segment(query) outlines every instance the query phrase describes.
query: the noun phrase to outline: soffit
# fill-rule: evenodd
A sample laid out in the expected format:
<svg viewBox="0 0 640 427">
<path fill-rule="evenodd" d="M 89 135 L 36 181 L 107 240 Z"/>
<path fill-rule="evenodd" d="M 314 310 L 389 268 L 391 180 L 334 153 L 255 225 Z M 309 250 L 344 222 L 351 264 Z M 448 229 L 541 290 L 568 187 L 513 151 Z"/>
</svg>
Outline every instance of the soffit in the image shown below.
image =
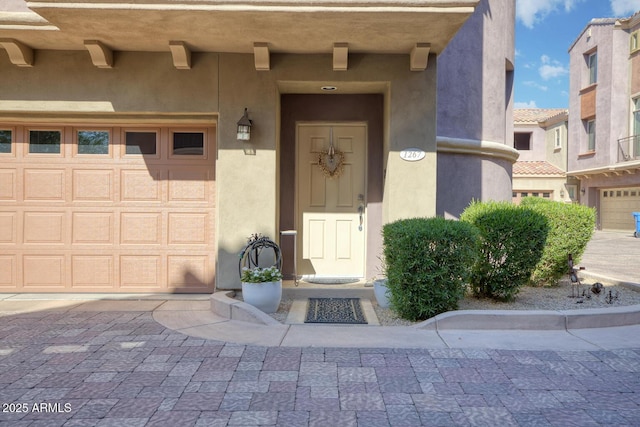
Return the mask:
<svg viewBox="0 0 640 427">
<path fill-rule="evenodd" d="M 34 49 L 84 50 L 84 40 L 99 40 L 113 50 L 136 51 L 168 51 L 169 40 L 182 40 L 194 51 L 253 53 L 254 42 L 267 42 L 270 52 L 293 53 L 331 53 L 335 42 L 348 43 L 349 53 L 409 53 L 416 43 L 431 43 L 431 52 L 439 54 L 473 11 L 478 0 L 353 1 L 237 1 L 159 0 L 155 1 L 77 0 L 71 2 L 59 0 L 27 1 L 27 5 L 34 13 L 0 12 L 0 38 L 16 39 Z"/>
</svg>

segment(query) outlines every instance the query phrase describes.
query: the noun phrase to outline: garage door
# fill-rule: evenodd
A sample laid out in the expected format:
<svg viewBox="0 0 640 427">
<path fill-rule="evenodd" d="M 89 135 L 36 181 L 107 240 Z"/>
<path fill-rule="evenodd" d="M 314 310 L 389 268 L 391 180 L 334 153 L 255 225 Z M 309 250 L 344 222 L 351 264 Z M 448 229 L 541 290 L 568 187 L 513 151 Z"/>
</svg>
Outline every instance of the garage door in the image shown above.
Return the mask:
<svg viewBox="0 0 640 427">
<path fill-rule="evenodd" d="M 601 190 L 600 198 L 601 202 L 600 215 L 601 226 L 603 230 L 616 230 L 635 231 L 635 222 L 631 212 L 640 212 L 640 187 L 626 188 L 607 189 Z"/>
<path fill-rule="evenodd" d="M 0 125 L 0 292 L 209 292 L 214 288 L 215 244 L 215 128 L 199 126 L 120 126 L 90 125 L 68 126 Z"/>
</svg>

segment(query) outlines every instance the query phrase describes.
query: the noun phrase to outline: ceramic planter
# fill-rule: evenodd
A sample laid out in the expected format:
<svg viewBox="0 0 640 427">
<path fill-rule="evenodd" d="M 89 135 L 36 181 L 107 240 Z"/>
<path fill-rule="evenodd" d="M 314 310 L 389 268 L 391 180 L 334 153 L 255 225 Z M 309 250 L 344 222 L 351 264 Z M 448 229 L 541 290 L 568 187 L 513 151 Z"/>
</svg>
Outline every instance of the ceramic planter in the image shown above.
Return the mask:
<svg viewBox="0 0 640 427">
<path fill-rule="evenodd" d="M 387 279 L 378 279 L 374 281 L 374 292 L 378 305 L 383 308 L 389 308 L 389 298 L 388 293 L 389 291 L 387 285 Z"/>
<path fill-rule="evenodd" d="M 282 297 L 282 281 L 254 283 L 242 282 L 242 294 L 244 302 L 254 306 L 262 311 L 266 313 L 273 313 L 277 311 Z"/>
</svg>

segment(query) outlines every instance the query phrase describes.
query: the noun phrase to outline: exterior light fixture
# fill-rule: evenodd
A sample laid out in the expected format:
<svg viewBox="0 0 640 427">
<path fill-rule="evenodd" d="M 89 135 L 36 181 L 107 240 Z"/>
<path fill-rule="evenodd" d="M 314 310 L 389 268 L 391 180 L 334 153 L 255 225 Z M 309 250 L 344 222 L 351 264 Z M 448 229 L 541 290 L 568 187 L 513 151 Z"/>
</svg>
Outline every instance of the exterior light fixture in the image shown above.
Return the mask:
<svg viewBox="0 0 640 427">
<path fill-rule="evenodd" d="M 237 123 L 237 140 L 242 141 L 246 141 L 250 140 L 250 137 L 252 122 L 248 117 L 247 108 L 244 108 L 244 113 L 240 120 Z"/>
<path fill-rule="evenodd" d="M 561 188 L 560 193 L 561 198 L 564 198 L 565 193 L 563 189 L 562 190 Z"/>
</svg>

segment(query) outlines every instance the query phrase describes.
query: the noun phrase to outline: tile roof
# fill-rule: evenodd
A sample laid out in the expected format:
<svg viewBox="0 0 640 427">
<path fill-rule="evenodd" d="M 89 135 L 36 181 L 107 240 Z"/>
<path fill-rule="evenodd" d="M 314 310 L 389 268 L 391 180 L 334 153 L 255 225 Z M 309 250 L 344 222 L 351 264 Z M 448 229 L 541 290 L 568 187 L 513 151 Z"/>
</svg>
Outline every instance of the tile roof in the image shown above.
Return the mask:
<svg viewBox="0 0 640 427">
<path fill-rule="evenodd" d="M 566 113 L 569 111 L 566 109 L 513 109 L 513 116 L 514 122 L 519 123 L 532 123 L 536 124 L 547 120 L 557 115 Z"/>
<path fill-rule="evenodd" d="M 517 161 L 513 167 L 513 175 L 565 175 L 565 172 L 559 168 L 545 161 Z"/>
</svg>

